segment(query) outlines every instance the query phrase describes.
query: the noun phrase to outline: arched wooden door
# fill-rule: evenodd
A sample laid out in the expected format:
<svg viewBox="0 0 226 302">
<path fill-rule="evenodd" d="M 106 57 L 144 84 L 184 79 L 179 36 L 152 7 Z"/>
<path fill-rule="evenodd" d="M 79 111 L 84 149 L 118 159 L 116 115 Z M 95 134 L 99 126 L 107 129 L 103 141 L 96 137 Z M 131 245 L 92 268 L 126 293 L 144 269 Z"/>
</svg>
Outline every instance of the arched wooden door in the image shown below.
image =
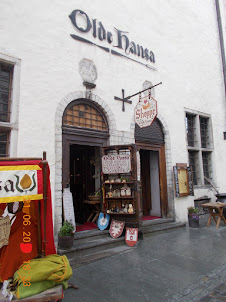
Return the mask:
<svg viewBox="0 0 226 302">
<path fill-rule="evenodd" d="M 168 213 L 167 181 L 166 176 L 165 144 L 164 139 L 164 135 L 160 121 L 156 118 L 150 127 L 140 128 L 136 123 L 135 130 L 135 134 L 136 146 L 140 153 L 141 169 L 141 181 L 142 201 L 143 215 L 148 216 L 167 217 Z"/>
<path fill-rule="evenodd" d="M 107 120 L 100 107 L 90 100 L 84 99 L 80 99 L 72 102 L 67 106 L 63 115 L 63 127 L 62 125 L 63 137 L 63 188 L 69 186 L 73 196 L 73 201 L 75 213 L 75 218 L 77 222 L 82 223 L 86 220 L 89 215 L 89 208 L 84 203 L 90 193 L 91 194 L 99 190 L 101 185 L 100 179 L 101 165 L 101 147 L 105 145 L 109 136 L 108 125 Z"/>
</svg>

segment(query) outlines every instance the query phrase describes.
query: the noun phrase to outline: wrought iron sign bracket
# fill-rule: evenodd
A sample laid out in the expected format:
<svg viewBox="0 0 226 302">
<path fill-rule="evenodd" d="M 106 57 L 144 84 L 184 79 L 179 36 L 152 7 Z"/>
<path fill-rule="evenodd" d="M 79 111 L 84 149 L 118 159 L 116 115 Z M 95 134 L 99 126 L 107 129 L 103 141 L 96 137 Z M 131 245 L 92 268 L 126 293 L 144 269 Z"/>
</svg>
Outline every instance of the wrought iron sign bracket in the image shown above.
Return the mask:
<svg viewBox="0 0 226 302">
<path fill-rule="evenodd" d="M 125 92 L 123 88 L 122 91 L 122 98 L 121 98 L 114 96 L 114 99 L 120 101 L 124 102 L 122 104 L 122 110 L 124 113 L 125 109 L 125 102 L 131 104 L 132 104 L 132 101 L 127 99 L 127 98 L 124 97 L 124 92 Z"/>
<path fill-rule="evenodd" d="M 163 83 L 161 82 L 148 88 L 141 91 L 139 91 L 139 92 L 127 97 L 124 97 L 124 92 L 125 92 L 123 88 L 122 91 L 122 98 L 121 98 L 114 96 L 114 99 L 120 101 L 124 102 L 122 104 L 122 110 L 124 113 L 125 109 L 125 102 L 131 104 L 132 104 L 132 101 L 130 100 L 129 99 L 137 95 L 140 95 L 141 93 L 151 89 Z"/>
</svg>

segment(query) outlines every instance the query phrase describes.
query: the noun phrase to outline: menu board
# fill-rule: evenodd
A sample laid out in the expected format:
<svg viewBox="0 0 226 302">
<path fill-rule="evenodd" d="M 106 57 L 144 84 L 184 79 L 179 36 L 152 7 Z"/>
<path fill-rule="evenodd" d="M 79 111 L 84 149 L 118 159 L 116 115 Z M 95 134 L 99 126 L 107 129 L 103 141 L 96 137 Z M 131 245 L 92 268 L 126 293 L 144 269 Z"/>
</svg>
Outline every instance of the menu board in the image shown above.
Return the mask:
<svg viewBox="0 0 226 302">
<path fill-rule="evenodd" d="M 180 196 L 185 195 L 189 195 L 188 184 L 188 178 L 187 169 L 183 168 L 179 168 L 178 170 L 177 168 L 178 176 L 179 192 Z"/>
<path fill-rule="evenodd" d="M 104 174 L 110 174 L 129 173 L 131 170 L 131 162 L 130 155 L 104 155 L 102 158 L 102 170 Z"/>
<path fill-rule="evenodd" d="M 192 171 L 190 167 L 185 166 L 185 164 L 184 164 L 180 166 L 178 165 L 173 167 L 175 184 L 175 191 L 176 197 L 186 196 L 190 195 L 194 195 L 193 185 L 192 176 Z"/>
<path fill-rule="evenodd" d="M 76 228 L 75 219 L 74 211 L 73 200 L 72 193 L 70 192 L 70 188 L 64 188 L 63 195 L 63 203 L 64 215 L 64 219 L 72 223 L 74 227 L 75 228 Z"/>
</svg>

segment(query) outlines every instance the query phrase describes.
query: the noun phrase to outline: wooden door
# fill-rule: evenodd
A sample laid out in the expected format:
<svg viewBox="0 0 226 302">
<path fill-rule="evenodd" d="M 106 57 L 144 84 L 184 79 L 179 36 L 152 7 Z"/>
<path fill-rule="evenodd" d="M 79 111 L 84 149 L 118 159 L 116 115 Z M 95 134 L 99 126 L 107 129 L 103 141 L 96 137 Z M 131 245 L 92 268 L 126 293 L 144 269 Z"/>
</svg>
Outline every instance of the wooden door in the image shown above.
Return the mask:
<svg viewBox="0 0 226 302">
<path fill-rule="evenodd" d="M 165 150 L 165 146 L 163 145 L 151 144 L 138 142 L 136 143 L 137 149 L 138 150 L 140 150 L 141 164 L 141 180 L 142 198 L 143 214 L 145 215 L 149 215 L 151 214 L 147 214 L 149 210 L 151 207 L 151 189 L 149 189 L 147 184 L 149 183 L 149 187 L 150 185 L 150 166 L 148 162 L 148 161 L 149 160 L 144 158 L 148 156 L 146 152 L 154 151 L 158 151 L 159 155 L 159 174 L 160 196 L 160 200 L 161 216 L 163 217 L 167 217 L 168 213 L 168 201 L 167 186 L 166 169 Z M 144 176 L 142 176 L 142 154 L 144 154 L 143 168 Z M 149 177 L 148 174 L 148 169 L 149 171 Z M 144 195 L 143 193 L 144 190 Z"/>
<path fill-rule="evenodd" d="M 150 176 L 150 151 L 148 150 L 142 150 L 140 151 L 141 165 L 141 187 L 142 191 L 143 211 L 143 215 L 146 216 L 150 215 L 151 205 L 151 195 Z"/>
<path fill-rule="evenodd" d="M 93 193 L 95 190 L 95 181 L 94 177 L 95 173 L 95 167 L 93 162 L 94 154 L 94 147 L 87 146 L 71 145 L 70 150 L 70 187 L 73 197 L 74 202 L 75 218 L 77 222 L 83 223 L 87 219 L 86 214 L 87 210 L 84 204 L 84 200 L 86 200 L 89 194 Z"/>
</svg>

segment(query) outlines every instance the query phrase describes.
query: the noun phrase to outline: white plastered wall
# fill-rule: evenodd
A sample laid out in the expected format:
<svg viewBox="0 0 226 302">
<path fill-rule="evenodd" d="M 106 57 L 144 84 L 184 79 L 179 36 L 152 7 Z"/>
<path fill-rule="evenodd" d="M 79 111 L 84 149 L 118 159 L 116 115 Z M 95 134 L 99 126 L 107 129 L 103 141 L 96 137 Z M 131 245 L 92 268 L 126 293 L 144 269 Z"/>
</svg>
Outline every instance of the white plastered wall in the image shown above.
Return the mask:
<svg viewBox="0 0 226 302">
<path fill-rule="evenodd" d="M 65 1 L 36 0 L 24 1 L 3 0 L 0 4 L 0 53 L 20 59 L 19 102 L 19 111 L 17 145 L 13 146 L 11 154 L 21 157 L 41 157 L 43 151 L 47 151 L 47 157 L 50 166 L 53 208 L 59 206 L 60 192 L 54 187 L 61 182 L 61 173 L 57 167 L 58 161 L 62 160 L 56 152 L 56 146 L 63 146 L 59 136 L 57 137 L 56 127 L 60 131 L 61 117 L 58 117 L 60 124 L 56 126 L 56 112 L 61 101 L 73 91 L 84 91 L 83 82 L 79 74 L 79 62 L 84 58 L 92 60 L 97 68 L 98 76 L 93 93 L 106 103 L 110 109 L 116 123 L 110 130 L 110 144 L 134 143 L 134 131 L 131 127 L 135 105 L 139 98 L 133 98 L 133 104 L 125 104 L 125 112 L 122 112 L 122 103 L 113 99 L 115 95 L 121 98 L 121 90 L 125 89 L 125 96 L 141 91 L 145 79 L 153 83 L 164 82 L 155 90 L 155 97 L 158 103 L 158 116 L 162 123 L 164 130 L 170 134 L 165 136 L 166 144 L 167 178 L 169 199 L 175 207 L 176 220 L 187 221 L 187 207 L 194 202 L 194 199 L 207 194 L 212 196 L 212 190 L 203 188 L 195 189 L 195 197 L 174 198 L 173 187 L 172 167 L 175 163 L 188 163 L 184 113 L 186 108 L 211 115 L 214 143 L 213 163 L 216 177 L 214 181 L 221 192 L 226 192 L 226 159 L 224 155 L 226 143 L 223 139 L 223 131 L 225 131 L 225 99 L 218 31 L 215 4 L 213 0 L 180 0 L 145 0 L 141 2 L 122 0 L 109 0 L 106 8 L 106 0 L 89 0 Z M 114 56 L 97 47 L 73 40 L 69 34 L 75 34 L 101 45 L 115 49 L 113 45 L 93 38 L 91 30 L 88 34 L 82 34 L 72 24 L 68 16 L 75 9 L 80 9 L 86 12 L 91 19 L 98 19 L 108 31 L 114 32 L 114 27 L 128 32 L 128 38 L 154 51 L 156 57 L 155 70 L 146 67 L 121 57 Z M 137 57 L 132 58 L 142 60 Z"/>
</svg>

